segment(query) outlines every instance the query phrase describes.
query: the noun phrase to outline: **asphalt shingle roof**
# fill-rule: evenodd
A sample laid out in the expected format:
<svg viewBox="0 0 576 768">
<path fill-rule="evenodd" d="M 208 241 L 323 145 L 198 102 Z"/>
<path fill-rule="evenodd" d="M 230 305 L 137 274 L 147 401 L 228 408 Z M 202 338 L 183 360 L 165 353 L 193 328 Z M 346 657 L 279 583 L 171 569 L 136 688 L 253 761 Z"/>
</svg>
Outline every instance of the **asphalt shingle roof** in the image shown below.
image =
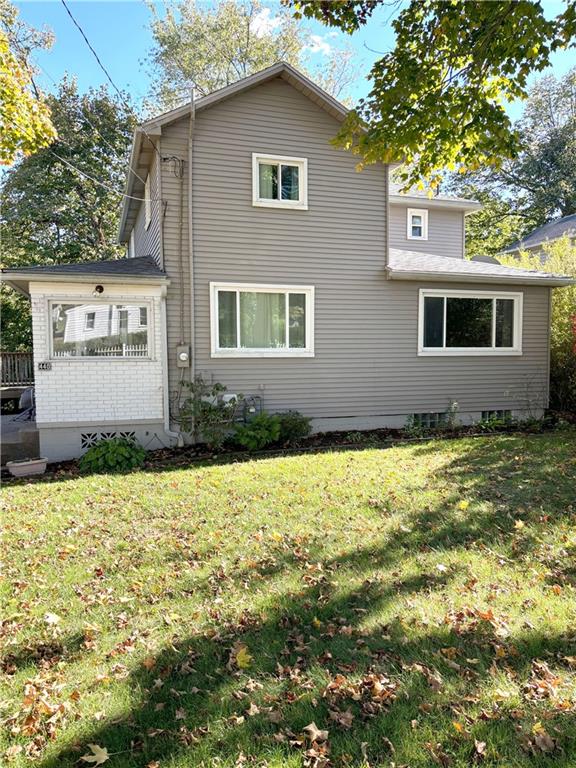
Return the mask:
<svg viewBox="0 0 576 768">
<path fill-rule="evenodd" d="M 509 252 L 520 249 L 533 247 L 561 237 L 565 235 L 576 236 L 576 214 L 573 214 L 548 223 L 534 230 L 527 235 L 516 241 L 506 248 L 504 252 Z"/>
<path fill-rule="evenodd" d="M 575 281 L 565 276 L 543 272 L 510 267 L 499 264 L 494 264 L 440 256 L 426 253 L 390 248 L 388 270 L 392 278 L 403 279 L 427 279 L 480 282 L 484 281 L 489 282 L 560 285 L 567 285 Z"/>
<path fill-rule="evenodd" d="M 62 264 L 43 266 L 22 267 L 2 270 L 2 275 L 8 277 L 12 275 L 31 276 L 80 276 L 105 276 L 118 277 L 167 278 L 166 273 L 158 267 L 153 257 L 148 256 L 141 257 L 76 263 L 72 264 Z"/>
</svg>

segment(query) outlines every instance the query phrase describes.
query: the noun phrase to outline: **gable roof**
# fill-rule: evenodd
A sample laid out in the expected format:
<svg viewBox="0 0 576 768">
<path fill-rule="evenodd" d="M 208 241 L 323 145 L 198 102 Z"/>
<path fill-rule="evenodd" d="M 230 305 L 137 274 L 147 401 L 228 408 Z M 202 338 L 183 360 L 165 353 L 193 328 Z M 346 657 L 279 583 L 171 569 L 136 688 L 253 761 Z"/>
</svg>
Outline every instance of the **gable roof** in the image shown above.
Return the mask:
<svg viewBox="0 0 576 768">
<path fill-rule="evenodd" d="M 202 97 L 146 121 L 135 129 L 125 188 L 125 194 L 119 229 L 119 242 L 126 243 L 130 233 L 127 223 L 133 223 L 140 203 L 143 196 L 143 184 L 139 178 L 146 174 L 150 160 L 155 150 L 153 143 L 162 132 L 162 128 L 190 115 L 194 106 L 195 113 L 201 112 L 227 99 L 260 85 L 277 78 L 283 79 L 310 99 L 341 123 L 348 113 L 347 108 L 303 74 L 286 62 L 279 62 L 267 68 Z M 147 154 L 142 162 L 142 153 Z"/>
<path fill-rule="evenodd" d="M 552 240 L 558 239 L 566 235 L 571 236 L 576 236 L 576 213 L 556 220 L 535 229 L 527 235 L 514 242 L 506 248 L 503 252 L 508 253 L 518 250 L 536 247 Z"/>
<path fill-rule="evenodd" d="M 150 283 L 169 282 L 166 273 L 158 267 L 153 257 L 149 256 L 142 257 L 97 261 L 68 264 L 43 265 L 0 270 L 0 274 L 7 283 L 21 292 L 26 293 L 28 283 L 33 281 L 44 282 L 56 282 L 63 279 L 78 282 L 97 279 L 121 279 L 121 282 L 145 282 Z"/>
<path fill-rule="evenodd" d="M 390 248 L 387 270 L 390 279 L 405 280 L 443 281 L 529 285 L 543 285 L 554 287 L 574 284 L 576 280 L 566 276 L 543 272 L 510 267 L 502 265 L 441 256 L 406 250 Z"/>
<path fill-rule="evenodd" d="M 282 61 L 195 100 L 194 107 L 196 112 L 200 112 L 222 101 L 276 78 L 280 78 L 286 81 L 300 91 L 339 121 L 343 121 L 348 112 L 347 108 L 324 90 L 290 64 Z M 150 119 L 142 124 L 142 129 L 149 133 L 155 133 L 164 126 L 174 122 L 190 114 L 192 107 L 192 101 L 181 106 Z"/>
</svg>

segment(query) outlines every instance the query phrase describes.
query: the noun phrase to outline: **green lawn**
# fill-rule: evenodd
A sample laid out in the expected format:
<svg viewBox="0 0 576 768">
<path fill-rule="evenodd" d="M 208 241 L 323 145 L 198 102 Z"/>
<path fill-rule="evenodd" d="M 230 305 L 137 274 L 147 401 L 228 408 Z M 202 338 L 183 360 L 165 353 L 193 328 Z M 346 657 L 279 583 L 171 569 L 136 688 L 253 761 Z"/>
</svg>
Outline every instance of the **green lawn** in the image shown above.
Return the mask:
<svg viewBox="0 0 576 768">
<path fill-rule="evenodd" d="M 188 467 L 113 476 L 62 479 L 7 486 L 3 491 L 6 566 L 2 632 L 4 678 L 0 701 L 5 737 L 0 752 L 11 764 L 58 768 L 82 764 L 90 743 L 108 750 L 107 768 L 199 766 L 312 766 L 410 766 L 576 766 L 576 430 L 532 436 L 503 436 Z"/>
</svg>

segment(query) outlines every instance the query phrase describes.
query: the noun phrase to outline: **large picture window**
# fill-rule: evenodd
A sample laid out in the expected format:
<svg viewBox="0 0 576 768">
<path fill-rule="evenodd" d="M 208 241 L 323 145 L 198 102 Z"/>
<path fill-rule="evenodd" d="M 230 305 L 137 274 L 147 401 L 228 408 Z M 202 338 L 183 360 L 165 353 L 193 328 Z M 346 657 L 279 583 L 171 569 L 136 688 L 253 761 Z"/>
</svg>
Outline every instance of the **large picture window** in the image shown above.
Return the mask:
<svg viewBox="0 0 576 768">
<path fill-rule="evenodd" d="M 522 306 L 522 293 L 427 290 L 420 290 L 419 324 L 419 355 L 441 355 L 521 354 Z"/>
<path fill-rule="evenodd" d="M 149 341 L 149 306 L 145 304 L 127 304 L 100 302 L 90 303 L 62 303 L 52 302 L 50 307 L 52 358 L 83 358 L 90 357 L 141 358 L 150 356 Z"/>
<path fill-rule="evenodd" d="M 253 160 L 253 205 L 261 207 L 277 207 L 284 208 L 307 209 L 307 159 L 272 155 L 262 155 L 254 153 L 252 156 Z"/>
<path fill-rule="evenodd" d="M 264 357 L 313 356 L 313 301 L 314 291 L 313 287 L 220 284 L 212 283 L 211 292 L 212 357 L 237 357 L 241 356 Z"/>
</svg>

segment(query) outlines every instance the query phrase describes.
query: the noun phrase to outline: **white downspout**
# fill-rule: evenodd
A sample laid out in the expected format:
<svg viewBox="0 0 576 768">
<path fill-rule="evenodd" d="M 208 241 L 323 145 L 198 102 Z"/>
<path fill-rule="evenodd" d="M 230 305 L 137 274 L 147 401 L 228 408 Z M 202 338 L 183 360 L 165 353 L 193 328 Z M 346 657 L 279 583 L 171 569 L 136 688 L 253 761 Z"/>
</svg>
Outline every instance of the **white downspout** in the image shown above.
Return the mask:
<svg viewBox="0 0 576 768">
<path fill-rule="evenodd" d="M 168 340 L 167 331 L 166 300 L 167 288 L 165 284 L 161 288 L 160 306 L 161 324 L 162 352 L 162 362 L 163 396 L 164 430 L 167 436 L 173 439 L 176 439 L 178 447 L 182 447 L 184 444 L 182 433 L 171 430 L 170 423 L 169 375 L 168 374 Z"/>
</svg>

